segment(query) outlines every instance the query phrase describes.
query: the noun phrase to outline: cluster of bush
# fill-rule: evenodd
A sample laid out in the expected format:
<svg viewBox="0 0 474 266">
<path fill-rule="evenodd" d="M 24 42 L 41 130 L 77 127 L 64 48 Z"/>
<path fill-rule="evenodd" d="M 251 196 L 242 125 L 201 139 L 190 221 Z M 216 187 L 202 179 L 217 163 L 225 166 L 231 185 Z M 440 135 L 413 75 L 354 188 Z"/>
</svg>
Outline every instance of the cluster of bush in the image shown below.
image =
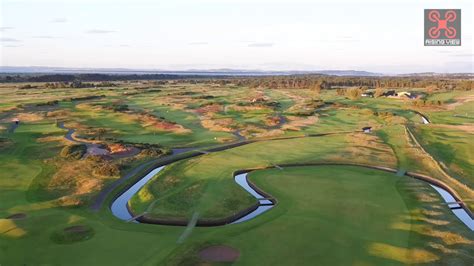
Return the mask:
<svg viewBox="0 0 474 266">
<path fill-rule="evenodd" d="M 58 104 L 60 102 L 57 100 L 52 100 L 54 101 L 49 101 L 41 103 L 37 103 L 36 106 L 54 106 Z"/>
<path fill-rule="evenodd" d="M 119 176 L 120 174 L 120 170 L 118 166 L 109 162 L 99 164 L 97 167 L 94 168 L 93 173 L 94 175 L 105 176 Z"/>
<path fill-rule="evenodd" d="M 94 168 L 93 173 L 94 175 L 111 177 L 114 176 L 119 176 L 120 174 L 120 167 L 116 164 L 115 164 L 110 161 L 99 155 L 91 155 L 86 158 L 86 160 L 95 166 L 92 168 Z"/>
<path fill-rule="evenodd" d="M 195 99 L 212 99 L 216 97 L 212 95 L 199 95 L 201 96 L 196 96 Z"/>
<path fill-rule="evenodd" d="M 418 107 L 433 106 L 441 106 L 443 104 L 442 101 L 438 100 L 437 101 L 433 100 L 430 101 L 419 99 L 412 102 L 413 105 Z"/>
<path fill-rule="evenodd" d="M 71 145 L 68 145 L 63 148 L 60 153 L 60 156 L 67 159 L 81 159 L 87 151 L 87 146 L 84 144 L 75 144 Z"/>
<path fill-rule="evenodd" d="M 122 112 L 129 111 L 129 106 L 126 104 L 119 104 L 109 103 L 111 104 L 107 104 L 103 105 L 104 108 L 110 110 L 114 111 L 115 112 Z"/>
<path fill-rule="evenodd" d="M 99 99 L 105 97 L 105 95 L 92 95 L 90 96 L 74 97 L 67 99 L 70 101 L 79 101 L 90 100 Z"/>
</svg>

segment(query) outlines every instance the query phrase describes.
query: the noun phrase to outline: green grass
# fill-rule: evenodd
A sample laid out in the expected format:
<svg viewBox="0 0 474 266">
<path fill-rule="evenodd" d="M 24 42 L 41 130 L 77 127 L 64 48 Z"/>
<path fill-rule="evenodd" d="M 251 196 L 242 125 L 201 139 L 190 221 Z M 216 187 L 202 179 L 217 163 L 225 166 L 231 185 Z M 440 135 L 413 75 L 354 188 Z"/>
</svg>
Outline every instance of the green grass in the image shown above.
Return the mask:
<svg viewBox="0 0 474 266">
<path fill-rule="evenodd" d="M 10 140 L 0 144 L 0 265 L 189 265 L 204 264 L 196 255 L 200 249 L 211 244 L 227 244 L 242 252 L 236 265 L 397 265 L 406 262 L 424 262 L 428 265 L 473 265 L 474 237 L 441 201 L 438 195 L 425 183 L 379 171 L 347 166 L 323 166 L 260 170 L 249 175 L 251 180 L 278 199 L 278 205 L 265 214 L 245 223 L 211 228 L 195 228 L 182 244 L 177 243 L 186 228 L 179 227 L 126 223 L 115 218 L 108 207 L 117 190 L 113 192 L 99 212 L 92 212 L 88 206 L 59 207 L 57 199 L 68 194 L 47 189 L 61 162 L 57 157 L 65 144 L 59 141 L 66 132 L 46 118 L 37 122 L 23 121 L 14 133 L 9 134 L 2 130 L 2 137 Z M 251 205 L 256 201 L 233 181 L 232 174 L 237 169 L 266 167 L 272 164 L 334 162 L 380 165 L 426 173 L 441 178 L 429 159 L 415 148 L 404 132 L 404 125 L 411 124 L 418 139 L 434 157 L 448 166 L 454 177 L 472 187 L 472 170 L 473 160 L 471 135 L 459 130 L 436 127 L 438 123 L 457 125 L 472 123 L 472 118 L 452 115 L 472 113 L 472 102 L 457 106 L 454 110 L 430 110 L 428 115 L 435 124 L 431 126 L 420 125 L 419 117 L 409 110 L 411 106 L 393 99 L 363 99 L 352 101 L 334 95 L 334 91 L 323 91 L 323 100 L 346 103 L 350 108 L 330 108 L 319 112 L 319 121 L 298 131 L 286 131 L 286 136 L 339 131 L 353 131 L 367 125 L 378 127 L 377 135 L 353 134 L 259 142 L 178 162 L 168 166 L 131 200 L 134 210 L 143 211 L 156 199 L 151 216 L 187 218 L 196 211 L 204 218 L 221 218 Z M 230 137 L 230 133 L 209 131 L 201 126 L 198 115 L 191 110 L 207 102 L 231 104 L 254 97 L 255 90 L 246 88 L 216 87 L 206 84 L 163 85 L 162 91 L 125 96 L 123 87 L 99 89 L 94 88 L 21 91 L 5 87 L 0 90 L 0 110 L 20 104 L 32 104 L 81 96 L 107 94 L 106 98 L 92 101 L 100 104 L 121 100 L 140 110 L 150 110 L 153 114 L 178 123 L 192 130 L 192 134 L 156 133 L 135 122 L 124 119 L 121 114 L 105 110 L 96 111 L 76 108 L 74 103 L 65 100 L 52 109 L 72 111 L 68 121 L 94 127 L 110 128 L 110 136 L 134 142 L 158 143 L 167 146 L 187 146 L 216 145 L 218 137 Z M 226 114 L 243 125 L 253 124 L 260 125 L 267 114 L 284 113 L 298 101 L 286 93 L 307 98 L 307 91 L 262 89 L 266 96 L 282 104 L 273 111 L 230 112 Z M 29 107 L 25 109 L 0 113 L 0 125 L 10 126 L 10 117 L 22 112 L 44 113 L 46 109 Z M 454 102 L 457 97 L 469 95 L 463 91 L 433 94 L 429 99 Z M 186 108 L 177 110 L 153 101 L 168 95 L 176 101 L 182 101 Z M 404 119 L 387 120 L 373 115 L 374 111 L 395 113 Z M 127 171 L 140 162 L 148 162 L 152 158 L 142 158 L 125 163 L 122 170 Z M 63 231 L 70 226 L 85 226 L 88 230 L 82 234 Z M 16 221 L 4 218 L 15 213 L 25 213 L 27 218 Z M 190 96 L 171 96 L 185 91 L 194 91 Z M 212 99 L 200 99 L 204 95 L 213 95 Z M 136 85 L 126 84 L 133 93 Z M 45 137 L 52 137 L 51 141 L 38 141 Z"/>
<path fill-rule="evenodd" d="M 470 187 L 473 187 L 474 183 L 474 148 L 474 135 L 455 128 L 443 128 L 428 126 L 426 127 L 420 127 L 418 130 L 419 140 L 429 153 L 440 162 L 446 165 L 450 172 L 454 173 L 456 178 Z"/>
<path fill-rule="evenodd" d="M 466 263 L 472 261 L 467 254 L 473 250 L 473 245 L 459 243 L 454 246 L 446 245 L 439 237 L 419 232 L 439 231 L 440 236 L 447 232 L 445 227 L 430 224 L 434 221 L 444 221 L 464 234 L 467 241 L 472 241 L 473 237 L 445 208 L 437 216 L 422 214 L 421 210 L 440 206 L 440 199 L 427 184 L 405 177 L 401 177 L 383 172 L 355 167 L 341 167 L 320 166 L 288 168 L 282 171 L 276 169 L 253 172 L 250 176 L 251 180 L 278 199 L 278 204 L 273 209 L 253 220 L 241 224 L 216 228 L 214 237 L 207 240 L 232 246 L 240 250 L 241 256 L 237 265 L 332 265 L 402 265 L 409 261 L 433 265 L 442 264 L 455 260 Z M 459 250 L 462 254 L 443 254 L 426 244 L 431 242 L 445 248 Z M 426 193 L 433 197 L 434 201 L 430 203 L 422 202 L 417 199 L 418 193 Z M 174 260 L 184 263 L 193 259 L 185 257 Z M 200 237 L 197 246 L 208 238 Z M 182 251 L 179 256 L 186 253 Z"/>
<path fill-rule="evenodd" d="M 129 103 L 132 108 L 149 109 L 153 111 L 151 113 L 159 117 L 163 117 L 169 121 L 175 122 L 193 131 L 192 133 L 184 136 L 180 136 L 175 134 L 169 134 L 168 138 L 162 134 L 159 135 L 161 141 L 168 145 L 197 146 L 205 144 L 217 144 L 215 138 L 219 138 L 223 137 L 234 138 L 230 133 L 222 132 L 212 132 L 202 127 L 198 116 L 194 113 L 181 110 L 172 109 L 170 106 L 158 105 L 149 100 L 152 97 L 134 96 Z M 151 137 L 143 137 L 145 143 L 146 142 L 153 141 Z"/>
<path fill-rule="evenodd" d="M 370 162 L 376 165 L 386 165 L 391 166 L 391 152 L 380 150 L 375 148 L 358 146 L 344 135 L 334 135 L 322 137 L 259 142 L 178 162 L 168 166 L 156 176 L 138 193 L 131 200 L 131 208 L 138 213 L 144 212 L 153 201 L 158 200 L 159 204 L 155 204 L 149 216 L 188 218 L 195 212 L 199 212 L 203 218 L 221 218 L 248 207 L 256 201 L 240 188 L 236 186 L 232 177 L 233 172 L 240 169 L 264 167 L 287 163 L 322 162 Z M 358 151 L 350 151 L 351 146 Z"/>
<path fill-rule="evenodd" d="M 442 110 L 435 112 L 430 112 L 430 118 L 433 123 L 445 124 L 454 125 L 460 125 L 468 123 L 474 123 L 474 101 L 470 101 L 457 106 L 451 110 Z M 466 97 L 472 95 L 472 92 L 468 91 L 466 92 L 447 92 L 437 93 L 430 96 L 427 100 L 433 100 L 435 101 L 440 100 L 444 102 L 444 106 L 451 104 L 456 103 L 458 97 L 459 98 Z"/>
</svg>

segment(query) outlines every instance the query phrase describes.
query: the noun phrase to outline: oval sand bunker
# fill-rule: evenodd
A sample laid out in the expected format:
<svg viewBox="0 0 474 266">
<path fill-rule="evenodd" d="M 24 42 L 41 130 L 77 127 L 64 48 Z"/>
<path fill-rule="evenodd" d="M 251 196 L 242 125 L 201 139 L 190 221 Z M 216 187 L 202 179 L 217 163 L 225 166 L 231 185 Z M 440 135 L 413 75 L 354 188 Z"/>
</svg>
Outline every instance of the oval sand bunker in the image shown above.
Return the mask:
<svg viewBox="0 0 474 266">
<path fill-rule="evenodd" d="M 205 261 L 214 262 L 231 262 L 235 261 L 239 258 L 240 254 L 241 253 L 237 250 L 231 247 L 223 245 L 216 245 L 214 246 L 210 246 L 203 249 L 199 252 L 199 258 Z"/>
<path fill-rule="evenodd" d="M 28 216 L 24 213 L 16 213 L 11 215 L 7 217 L 5 218 L 8 219 L 17 220 L 24 219 Z"/>
<path fill-rule="evenodd" d="M 56 230 L 51 236 L 51 240 L 58 244 L 69 244 L 73 243 L 87 240 L 93 237 L 95 233 L 93 229 L 93 228 L 87 225 L 73 225 L 75 226 L 70 226 L 62 229 Z"/>
</svg>

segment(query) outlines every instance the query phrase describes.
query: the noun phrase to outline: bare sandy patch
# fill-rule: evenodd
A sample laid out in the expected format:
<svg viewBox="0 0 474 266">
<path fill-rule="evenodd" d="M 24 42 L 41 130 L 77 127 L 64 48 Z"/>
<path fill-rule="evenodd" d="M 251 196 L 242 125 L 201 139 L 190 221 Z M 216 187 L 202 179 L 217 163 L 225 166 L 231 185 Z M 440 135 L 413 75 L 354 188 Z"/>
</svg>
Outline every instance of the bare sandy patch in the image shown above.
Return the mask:
<svg viewBox="0 0 474 266">
<path fill-rule="evenodd" d="M 445 105 L 446 109 L 450 110 L 454 110 L 455 108 L 464 104 L 468 102 L 474 101 L 474 95 L 470 94 L 472 95 L 468 95 L 460 97 L 455 98 L 455 100 L 456 102 L 449 104 Z"/>
</svg>

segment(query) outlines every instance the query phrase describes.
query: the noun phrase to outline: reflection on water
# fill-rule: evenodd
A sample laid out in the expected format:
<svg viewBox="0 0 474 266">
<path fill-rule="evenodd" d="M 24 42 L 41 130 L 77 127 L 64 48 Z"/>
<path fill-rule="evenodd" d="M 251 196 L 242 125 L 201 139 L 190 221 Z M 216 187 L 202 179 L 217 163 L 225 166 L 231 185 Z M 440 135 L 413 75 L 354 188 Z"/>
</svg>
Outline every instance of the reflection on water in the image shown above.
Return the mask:
<svg viewBox="0 0 474 266">
<path fill-rule="evenodd" d="M 464 209 L 460 208 L 461 206 L 457 203 L 453 203 L 451 202 L 456 202 L 452 195 L 445 190 L 437 186 L 429 184 L 432 187 L 439 193 L 446 203 L 452 203 L 447 205 L 450 208 L 459 208 L 457 209 L 452 209 L 452 212 L 467 226 L 470 230 L 474 231 L 474 221 Z"/>
<path fill-rule="evenodd" d="M 235 176 L 235 182 L 238 184 L 253 196 L 259 200 L 260 205 L 257 209 L 241 218 L 233 222 L 232 223 L 232 224 L 239 223 L 249 220 L 265 212 L 273 207 L 273 202 L 267 199 L 263 199 L 266 198 L 253 189 L 249 184 L 247 180 L 247 174 L 249 173 L 244 173 Z"/>
<path fill-rule="evenodd" d="M 133 218 L 129 211 L 127 207 L 129 201 L 133 196 L 136 193 L 154 176 L 162 170 L 165 167 L 163 166 L 156 168 L 149 173 L 118 197 L 113 203 L 111 207 L 112 213 L 118 218 L 122 220 L 129 220 Z"/>
</svg>

